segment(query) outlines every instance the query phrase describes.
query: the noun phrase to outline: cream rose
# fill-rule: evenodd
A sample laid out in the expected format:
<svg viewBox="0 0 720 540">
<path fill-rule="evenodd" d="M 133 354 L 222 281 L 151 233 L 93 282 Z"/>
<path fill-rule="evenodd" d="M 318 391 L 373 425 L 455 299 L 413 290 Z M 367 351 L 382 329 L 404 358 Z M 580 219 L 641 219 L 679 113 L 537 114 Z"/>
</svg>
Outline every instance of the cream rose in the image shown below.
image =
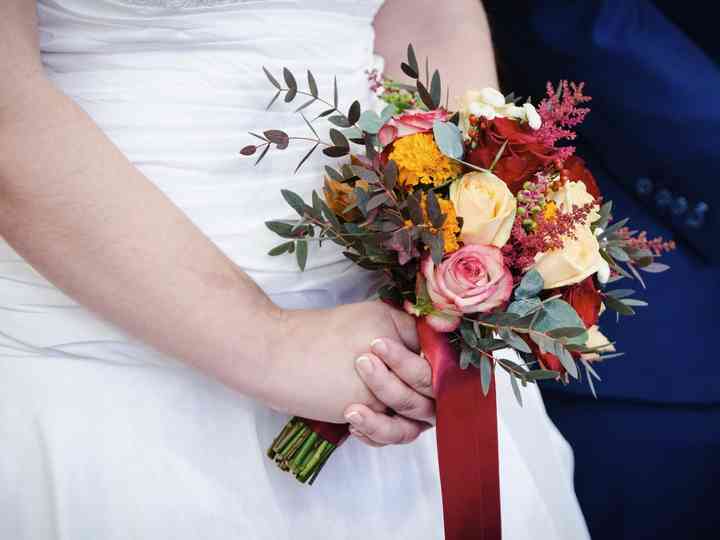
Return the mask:
<svg viewBox="0 0 720 540">
<path fill-rule="evenodd" d="M 540 273 L 544 280 L 546 290 L 577 283 L 599 271 L 606 264 L 601 255 L 597 239 L 588 226 L 580 226 L 575 231 L 576 238 L 566 238 L 562 249 L 538 254 L 535 258 L 534 268 Z"/>
<path fill-rule="evenodd" d="M 598 359 L 601 353 L 608 353 L 615 352 L 615 348 L 603 334 L 599 330 L 598 326 L 595 325 L 587 329 L 588 337 L 586 341 L 585 346 L 589 348 L 597 348 L 597 351 L 592 353 L 585 353 L 581 356 L 588 360 L 594 360 Z"/>
<path fill-rule="evenodd" d="M 463 218 L 463 224 L 460 238 L 466 244 L 472 244 L 493 245 L 500 248 L 506 243 L 510 236 L 516 212 L 516 200 L 505 183 L 500 178 L 489 172 L 470 172 L 452 183 L 450 187 L 450 199 L 458 216 Z"/>
<path fill-rule="evenodd" d="M 553 201 L 563 212 L 572 212 L 574 206 L 581 207 L 589 203 L 595 202 L 594 198 L 587 190 L 586 185 L 582 182 L 570 181 L 561 186 L 559 190 L 549 193 L 549 200 Z M 598 204 L 589 214 L 586 224 L 589 224 L 595 221 L 600 217 Z"/>
<path fill-rule="evenodd" d="M 507 103 L 502 93 L 490 86 L 481 90 L 470 90 L 466 92 L 461 100 L 459 108 L 462 125 L 465 131 L 468 127 L 468 117 L 471 115 L 491 120 L 495 118 L 514 118 L 523 122 L 527 122 L 532 129 L 540 129 L 542 121 L 534 106 L 528 102 L 522 106 L 518 106 L 513 103 Z"/>
</svg>

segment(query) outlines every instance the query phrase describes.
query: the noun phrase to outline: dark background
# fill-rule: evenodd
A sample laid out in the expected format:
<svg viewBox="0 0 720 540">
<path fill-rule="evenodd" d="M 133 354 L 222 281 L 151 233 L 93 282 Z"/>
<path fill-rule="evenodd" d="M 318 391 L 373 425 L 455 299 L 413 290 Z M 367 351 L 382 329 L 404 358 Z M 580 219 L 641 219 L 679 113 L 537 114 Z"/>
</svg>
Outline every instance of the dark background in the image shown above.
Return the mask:
<svg viewBox="0 0 720 540">
<path fill-rule="evenodd" d="M 592 111 L 579 133 L 578 151 L 595 175 L 606 200 L 613 200 L 616 217 L 631 217 L 631 226 L 678 242 L 678 249 L 663 259 L 672 269 L 661 275 L 646 274 L 649 289 L 640 294 L 651 306 L 617 324 L 613 314 L 603 317 L 603 330 L 626 355 L 596 367 L 604 381 L 596 384 L 600 398 L 594 399 L 583 381 L 566 387 L 554 382 L 542 387 L 549 413 L 575 450 L 577 495 L 594 539 L 720 539 L 720 360 L 714 346 L 720 333 L 717 310 L 720 303 L 720 228 L 717 211 L 720 207 L 720 171 L 717 156 L 720 151 L 720 42 L 712 14 L 699 3 L 636 0 L 580 1 L 545 0 L 541 1 L 486 1 L 504 91 L 534 97 L 534 104 L 544 95 L 545 82 L 563 78 L 586 82 L 586 93 L 593 96 Z M 641 290 L 625 280 L 619 284 Z"/>
</svg>

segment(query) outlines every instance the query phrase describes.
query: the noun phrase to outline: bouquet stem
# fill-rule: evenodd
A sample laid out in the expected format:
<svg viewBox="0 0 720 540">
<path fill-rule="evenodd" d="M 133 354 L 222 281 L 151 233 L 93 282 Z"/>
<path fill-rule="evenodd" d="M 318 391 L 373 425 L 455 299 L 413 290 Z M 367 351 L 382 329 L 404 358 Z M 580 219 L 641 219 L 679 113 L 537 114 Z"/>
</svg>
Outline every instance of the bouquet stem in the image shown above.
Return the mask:
<svg viewBox="0 0 720 540">
<path fill-rule="evenodd" d="M 347 432 L 347 425 L 331 424 L 309 420 L 294 416 L 284 427 L 273 442 L 267 453 L 268 457 L 274 460 L 281 470 L 292 473 L 300 483 L 313 483 L 329 458 L 345 437 Z"/>
</svg>

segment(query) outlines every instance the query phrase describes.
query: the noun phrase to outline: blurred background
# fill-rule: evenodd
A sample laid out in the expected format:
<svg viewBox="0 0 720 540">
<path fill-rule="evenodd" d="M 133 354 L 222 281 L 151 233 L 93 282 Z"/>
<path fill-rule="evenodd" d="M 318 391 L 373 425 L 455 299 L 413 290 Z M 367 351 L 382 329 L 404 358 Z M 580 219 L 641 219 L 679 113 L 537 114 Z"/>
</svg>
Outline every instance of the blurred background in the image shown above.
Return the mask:
<svg viewBox="0 0 720 540">
<path fill-rule="evenodd" d="M 592 111 L 579 131 L 578 153 L 585 158 L 607 200 L 613 200 L 616 216 L 629 216 L 631 228 L 677 241 L 677 250 L 661 259 L 672 268 L 666 273 L 647 276 L 648 289 L 639 295 L 651 304 L 635 317 L 623 317 L 616 325 L 614 313 L 605 315 L 603 330 L 626 354 L 596 368 L 603 381 L 596 384 L 598 399 L 593 398 L 586 384 L 545 384 L 543 391 L 550 416 L 575 449 L 577 493 L 593 539 L 720 539 L 720 419 L 720 361 L 712 345 L 720 333 L 720 274 L 719 270 L 720 148 L 720 42 L 712 14 L 701 5 L 673 0 L 486 1 L 503 90 L 541 100 L 547 80 L 585 81 Z M 642 285 L 625 281 L 619 283 L 640 290 Z"/>
</svg>

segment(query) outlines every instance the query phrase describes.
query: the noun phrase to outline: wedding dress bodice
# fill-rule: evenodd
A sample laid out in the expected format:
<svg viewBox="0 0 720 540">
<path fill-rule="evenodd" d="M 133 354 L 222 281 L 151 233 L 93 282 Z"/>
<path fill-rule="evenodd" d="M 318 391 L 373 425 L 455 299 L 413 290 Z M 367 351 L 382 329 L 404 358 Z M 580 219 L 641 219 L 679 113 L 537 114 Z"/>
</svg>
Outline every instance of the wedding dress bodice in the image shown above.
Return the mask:
<svg viewBox="0 0 720 540">
<path fill-rule="evenodd" d="M 84 108 L 126 156 L 232 258 L 282 304 L 294 304 L 293 293 L 302 291 L 302 303 L 314 290 L 317 304 L 326 305 L 348 300 L 349 290 L 368 280 L 331 244 L 310 253 L 307 272 L 299 274 L 292 256 L 268 257 L 267 251 L 282 241 L 263 225 L 268 220 L 294 216 L 280 195 L 280 188 L 289 188 L 305 196 L 321 187 L 323 159 L 319 151 L 295 176 L 293 170 L 312 143 L 292 144 L 286 151 L 272 151 L 259 166 L 253 168 L 254 158 L 241 158 L 239 149 L 254 140 L 248 133 L 276 127 L 304 137 L 310 133 L 294 109 L 305 100 L 300 95 L 293 104 L 277 103 L 269 113 L 264 110 L 275 91 L 261 70 L 264 65 L 280 79 L 282 67 L 288 67 L 304 87 L 307 68 L 312 70 L 324 97 L 331 98 L 333 77 L 337 75 L 342 103 L 357 99 L 366 104 L 372 99 L 365 72 L 374 66 L 372 20 L 381 0 L 42 0 L 38 3 L 41 51 L 46 72 L 56 85 Z M 327 107 L 320 105 L 306 110 L 308 116 Z"/>
</svg>

